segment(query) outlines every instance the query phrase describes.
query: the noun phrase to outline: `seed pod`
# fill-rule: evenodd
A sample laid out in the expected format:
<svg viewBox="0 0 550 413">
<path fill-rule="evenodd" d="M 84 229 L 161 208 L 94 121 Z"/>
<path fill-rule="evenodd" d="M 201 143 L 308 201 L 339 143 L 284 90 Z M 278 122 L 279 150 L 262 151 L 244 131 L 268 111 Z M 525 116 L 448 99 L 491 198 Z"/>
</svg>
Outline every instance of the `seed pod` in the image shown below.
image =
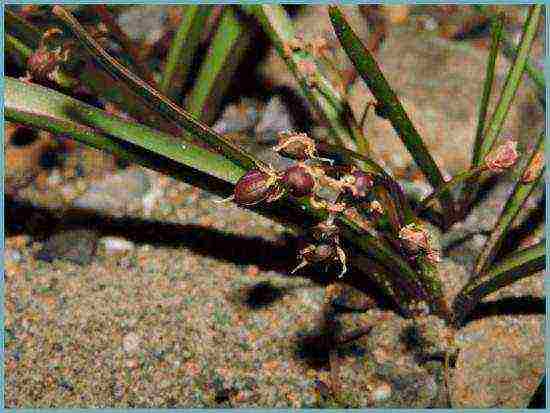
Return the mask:
<svg viewBox="0 0 550 413">
<path fill-rule="evenodd" d="M 249 171 L 239 179 L 235 187 L 234 196 L 234 200 L 238 205 L 245 206 L 254 205 L 266 199 L 275 192 L 276 189 L 273 183 L 273 178 L 268 174 L 259 170 L 254 169 Z"/>
<path fill-rule="evenodd" d="M 279 143 L 274 149 L 275 151 L 280 152 L 282 156 L 301 161 L 314 157 L 316 145 L 314 140 L 309 137 L 304 133 L 283 133 L 279 135 Z"/>
<path fill-rule="evenodd" d="M 311 193 L 315 185 L 315 182 L 311 174 L 303 167 L 299 165 L 295 165 L 288 168 L 284 173 L 282 180 L 283 184 L 288 188 L 290 194 L 298 198 L 308 195 Z"/>
</svg>

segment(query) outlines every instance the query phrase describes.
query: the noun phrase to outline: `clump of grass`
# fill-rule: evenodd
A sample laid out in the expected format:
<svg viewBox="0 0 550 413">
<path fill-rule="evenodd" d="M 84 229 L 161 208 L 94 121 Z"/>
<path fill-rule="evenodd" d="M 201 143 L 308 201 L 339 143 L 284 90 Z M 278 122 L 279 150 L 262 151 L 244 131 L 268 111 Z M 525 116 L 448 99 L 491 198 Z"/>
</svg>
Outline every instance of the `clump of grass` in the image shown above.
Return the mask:
<svg viewBox="0 0 550 413">
<path fill-rule="evenodd" d="M 350 266 L 375 281 L 403 315 L 414 318 L 434 313 L 457 330 L 477 304 L 487 295 L 522 278 L 536 274 L 544 265 L 545 250 L 543 242 L 494 262 L 516 216 L 543 175 L 544 132 L 535 151 L 520 172 L 521 177 L 477 261 L 474 274 L 453 303 L 446 303 L 438 270 L 440 258 L 429 231 L 420 218 L 422 211 L 436 217 L 435 199 L 441 204 L 444 229 L 463 218 L 474 196 L 466 195 L 453 200 L 450 190 L 459 184 L 473 194 L 486 176 L 516 167 L 516 160 L 506 149 L 494 147 L 525 70 L 529 68 L 528 56 L 535 37 L 542 6 L 531 6 L 522 38 L 495 111 L 489 119 L 487 110 L 502 33 L 502 18 L 494 19 L 492 43 L 481 100 L 472 167 L 447 182 L 370 51 L 364 46 L 338 6 L 329 6 L 331 22 L 341 44 L 374 96 L 377 112 L 387 118 L 434 190 L 414 212 L 397 182 L 369 156 L 368 137 L 363 135 L 339 86 L 315 69 L 327 60 L 321 42 L 307 44 L 295 37 L 293 24 L 280 5 L 242 6 L 242 10 L 257 19 L 300 84 L 303 94 L 330 128 L 333 141 L 319 142 L 301 133 L 283 134 L 276 150 L 296 163 L 286 170 L 276 170 L 206 125 L 213 118 L 208 105 L 223 94 L 223 86 L 239 58 L 243 45 L 249 41 L 247 25 L 234 7 L 225 6 L 207 55 L 183 107 L 179 99 L 192 60 L 196 52 L 201 28 L 211 12 L 210 6 L 185 6 L 180 26 L 172 41 L 162 79 L 159 85 L 139 61 L 135 73 L 110 54 L 69 11 L 58 5 L 51 10 L 66 34 L 53 49 L 46 45 L 47 35 L 10 10 L 6 15 L 6 48 L 9 55 L 26 64 L 28 75 L 25 80 L 5 78 L 5 116 L 10 121 L 58 134 L 70 135 L 73 139 L 218 194 L 228 196 L 241 205 L 300 229 L 309 236 L 309 245 L 297 252 L 297 269 L 313 262 L 336 264 L 327 266 L 343 277 Z M 127 120 L 80 101 L 72 92 L 75 82 L 132 115 L 135 121 Z M 98 7 L 98 14 L 120 43 L 130 61 L 138 59 L 134 46 L 123 35 L 106 8 Z M 331 356 L 331 369 L 336 369 L 337 360 Z M 369 328 L 353 336 L 357 338 Z"/>
</svg>

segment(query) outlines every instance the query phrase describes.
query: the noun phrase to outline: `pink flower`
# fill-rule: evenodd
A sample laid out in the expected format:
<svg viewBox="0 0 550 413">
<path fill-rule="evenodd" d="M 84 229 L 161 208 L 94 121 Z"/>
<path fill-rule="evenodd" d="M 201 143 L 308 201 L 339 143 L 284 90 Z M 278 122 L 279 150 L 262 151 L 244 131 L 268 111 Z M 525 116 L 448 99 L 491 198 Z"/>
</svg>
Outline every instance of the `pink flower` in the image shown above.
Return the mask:
<svg viewBox="0 0 550 413">
<path fill-rule="evenodd" d="M 413 253 L 419 252 L 421 250 L 429 250 L 429 239 L 427 231 L 419 225 L 413 223 L 401 228 L 399 233 L 399 237 L 404 243 L 406 249 Z"/>
<path fill-rule="evenodd" d="M 493 152 L 486 156 L 485 160 L 485 164 L 488 169 L 495 172 L 501 172 L 509 168 L 515 164 L 519 156 L 519 155 L 516 149 L 517 147 L 517 141 L 507 141 Z"/>
</svg>

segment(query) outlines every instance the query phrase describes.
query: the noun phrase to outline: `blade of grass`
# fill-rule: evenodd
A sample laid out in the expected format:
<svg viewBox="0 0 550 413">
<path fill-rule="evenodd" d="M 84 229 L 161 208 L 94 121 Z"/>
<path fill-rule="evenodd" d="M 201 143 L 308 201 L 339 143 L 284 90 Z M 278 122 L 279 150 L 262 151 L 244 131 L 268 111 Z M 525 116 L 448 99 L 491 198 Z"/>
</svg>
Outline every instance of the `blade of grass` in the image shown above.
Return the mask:
<svg viewBox="0 0 550 413">
<path fill-rule="evenodd" d="M 528 75 L 541 92 L 541 96 L 544 100 L 545 82 L 544 73 L 534 65 L 530 58 L 526 58 L 525 69 Z M 515 46 L 506 33 L 505 32 L 502 40 L 503 52 L 509 59 L 516 60 L 518 53 L 518 47 Z M 473 7 L 477 9 L 480 13 L 490 18 L 494 18 L 495 14 L 488 9 L 486 5 L 474 5 Z"/>
<path fill-rule="evenodd" d="M 210 152 L 192 144 L 183 145 L 176 143 L 167 135 L 144 126 L 109 115 L 98 109 L 57 92 L 38 85 L 30 84 L 7 77 L 5 81 L 5 111 L 7 120 L 46 130 L 58 134 L 67 134 L 84 143 L 100 149 L 109 151 L 120 157 L 170 175 L 208 190 L 212 190 L 206 175 L 195 176 L 199 171 L 233 184 L 241 177 L 245 170 L 222 156 Z M 369 272 L 369 266 L 360 267 L 371 259 L 378 261 L 394 279 L 404 277 L 416 285 L 419 281 L 416 272 L 399 256 L 383 246 L 376 238 L 370 235 L 365 235 L 358 225 L 345 217 L 338 220 L 344 226 L 343 236 L 360 249 L 362 259 L 357 260 L 354 265 L 363 271 Z M 307 200 L 290 199 L 285 208 L 267 205 L 263 210 L 269 216 L 304 227 L 311 225 L 311 217 L 316 220 L 327 218 L 325 212 L 311 208 Z M 377 272 L 376 276 L 382 288 L 392 284 L 391 279 L 387 280 L 381 273 Z M 304 220 L 304 212 L 310 215 Z"/>
<path fill-rule="evenodd" d="M 229 85 L 229 80 L 238 64 L 250 41 L 250 34 L 246 27 L 238 18 L 232 6 L 224 6 L 221 19 L 205 59 L 202 64 L 196 80 L 185 106 L 190 113 L 207 124 L 214 119 L 219 104 L 224 93 Z"/>
<path fill-rule="evenodd" d="M 513 221 L 518 214 L 523 205 L 535 187 L 542 178 L 544 167 L 542 167 L 531 181 L 525 183 L 521 178 L 514 188 L 513 194 L 509 197 L 497 222 L 490 236 L 478 257 L 474 269 L 474 276 L 484 273 L 490 265 L 507 235 L 510 227 Z M 544 158 L 544 145 L 545 133 L 541 133 L 537 147 L 530 160 L 523 169 L 521 175 L 523 175 L 531 165 L 531 162 L 536 156 Z"/>
<path fill-rule="evenodd" d="M 348 149 L 356 151 L 362 154 L 368 154 L 368 141 L 363 135 L 357 123 L 347 102 L 330 81 L 318 71 L 315 74 L 315 84 L 313 88 L 299 68 L 305 65 L 313 65 L 317 68 L 317 63 L 314 57 L 309 52 L 302 50 L 289 50 L 288 46 L 295 37 L 295 30 L 289 17 L 281 5 L 271 4 L 269 5 L 242 5 L 243 10 L 255 16 L 271 40 L 279 55 L 283 59 L 298 82 L 305 97 L 327 123 L 333 136 L 338 144 Z"/>
<path fill-rule="evenodd" d="M 212 10 L 212 6 L 198 5 L 186 5 L 182 7 L 182 20 L 176 33 L 171 43 L 164 72 L 160 86 L 160 91 L 171 99 L 177 99 L 181 91 L 183 84 L 187 78 L 192 61 L 198 48 L 201 35 L 207 20 Z"/>
<path fill-rule="evenodd" d="M 222 152 L 244 168 L 263 167 L 267 169 L 267 165 L 254 157 L 233 142 L 218 134 L 210 128 L 200 122 L 172 101 L 145 82 L 126 68 L 110 55 L 95 41 L 69 12 L 60 6 L 54 6 L 52 12 L 64 21 L 75 35 L 88 49 L 94 59 L 98 63 L 114 76 L 126 84 L 133 92 L 142 97 L 144 102 L 152 108 L 157 110 L 169 119 L 177 122 L 190 134 L 209 144 L 212 149 Z"/>
<path fill-rule="evenodd" d="M 22 65 L 26 66 L 27 61 L 33 53 L 33 50 L 27 46 L 17 38 L 8 34 L 4 34 L 5 45 L 6 51 L 14 54 Z"/>
<path fill-rule="evenodd" d="M 508 75 L 497 106 L 489 124 L 484 138 L 479 149 L 479 155 L 474 164 L 475 167 L 480 166 L 484 159 L 491 150 L 502 129 L 503 125 L 515 96 L 522 78 L 524 72 L 527 59 L 535 37 L 542 9 L 542 5 L 535 5 L 530 8 L 530 12 L 524 26 L 523 34 L 518 51 L 518 55 L 508 73 Z"/>
<path fill-rule="evenodd" d="M 403 108 L 396 95 L 389 85 L 372 56 L 347 22 L 341 10 L 336 6 L 329 6 L 329 12 L 332 24 L 337 35 L 348 56 L 355 66 L 358 72 L 364 80 L 376 99 L 382 106 L 394 128 L 409 152 L 433 188 L 441 187 L 445 182 L 439 169 Z M 443 192 L 440 197 L 445 208 L 450 214 L 453 210 L 449 192 Z"/>
<path fill-rule="evenodd" d="M 491 42 L 490 51 L 487 64 L 486 73 L 481 100 L 477 127 L 476 131 L 473 155 L 473 164 L 478 165 L 480 164 L 479 160 L 483 135 L 489 102 L 494 83 L 496 60 L 502 35 L 502 31 L 504 23 L 504 15 L 502 14 L 492 19 L 491 28 Z"/>
<path fill-rule="evenodd" d="M 533 246 L 512 254 L 493 266 L 481 276 L 470 281 L 457 296 L 453 305 L 455 316 L 455 321 L 459 326 L 468 315 L 483 298 L 492 293 L 523 278 L 534 275 L 545 268 L 546 251 L 545 244 L 544 240 Z"/>
<path fill-rule="evenodd" d="M 140 147 L 148 151 L 228 182 L 234 183 L 245 171 L 223 156 L 210 152 L 195 145 L 176 143 L 170 136 L 141 125 L 107 114 L 103 111 L 59 93 L 35 84 L 29 84 L 6 76 L 5 81 L 5 102 L 6 118 L 14 122 L 27 124 L 59 134 L 66 133 L 87 144 L 127 157 L 124 153 L 125 146 L 109 139 L 113 136 Z"/>
</svg>

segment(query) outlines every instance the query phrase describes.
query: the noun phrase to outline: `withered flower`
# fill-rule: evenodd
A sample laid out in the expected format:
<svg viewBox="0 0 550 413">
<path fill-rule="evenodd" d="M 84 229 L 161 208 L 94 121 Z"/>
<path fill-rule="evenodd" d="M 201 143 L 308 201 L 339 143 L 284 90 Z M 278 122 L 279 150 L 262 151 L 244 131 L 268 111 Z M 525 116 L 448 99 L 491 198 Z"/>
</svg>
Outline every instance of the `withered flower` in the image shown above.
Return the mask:
<svg viewBox="0 0 550 413">
<path fill-rule="evenodd" d="M 485 164 L 486 168 L 494 172 L 502 172 L 515 164 L 519 156 L 517 149 L 517 141 L 508 141 L 500 146 L 493 152 L 486 156 L 485 160 Z"/>
</svg>

